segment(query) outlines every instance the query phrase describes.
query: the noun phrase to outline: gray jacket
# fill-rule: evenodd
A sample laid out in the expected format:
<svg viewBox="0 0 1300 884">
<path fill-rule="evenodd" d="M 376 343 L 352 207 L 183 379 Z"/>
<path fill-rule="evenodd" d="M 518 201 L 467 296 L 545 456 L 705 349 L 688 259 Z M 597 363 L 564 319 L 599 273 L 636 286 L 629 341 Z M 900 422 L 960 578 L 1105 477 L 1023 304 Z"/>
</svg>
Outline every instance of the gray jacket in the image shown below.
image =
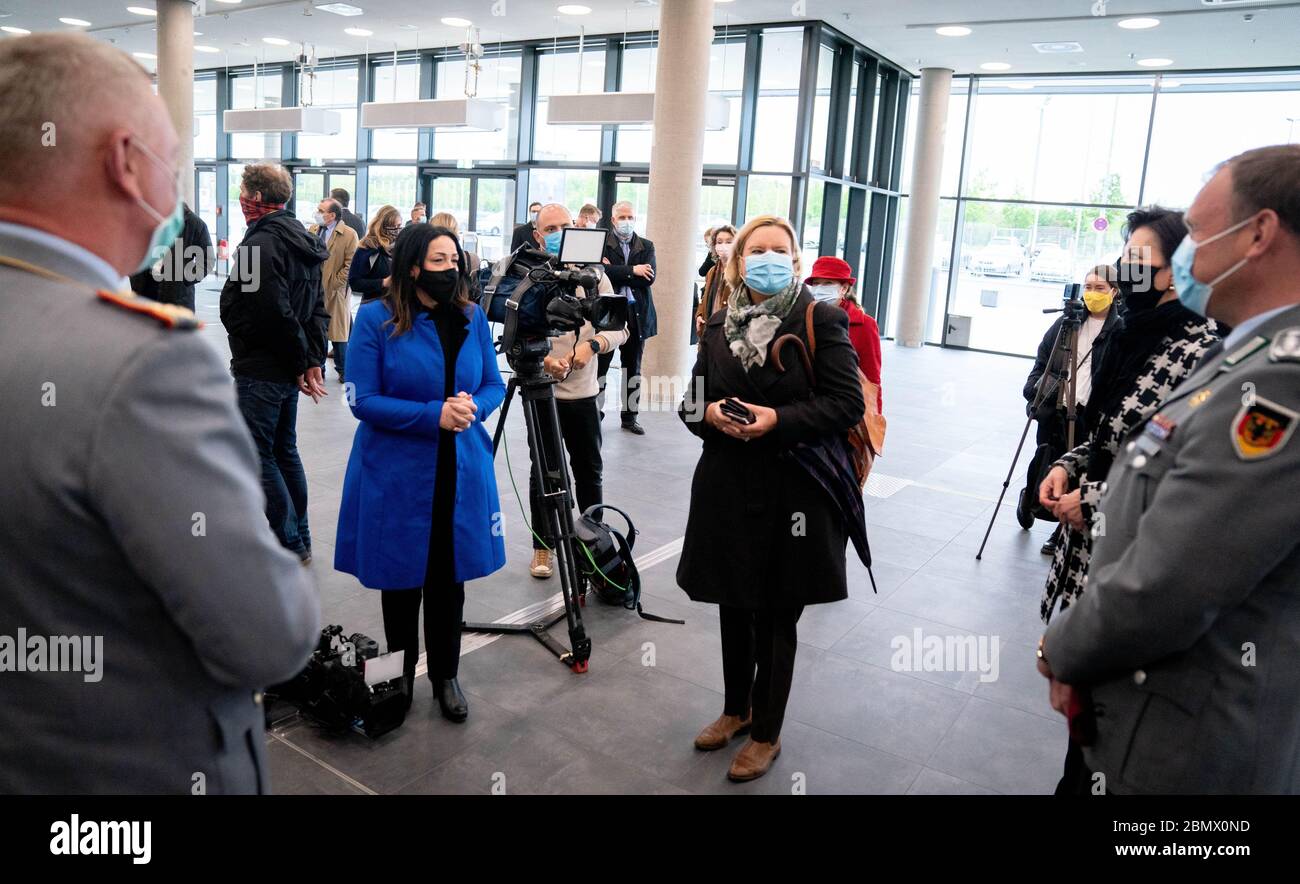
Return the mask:
<svg viewBox="0 0 1300 884">
<path fill-rule="evenodd" d="M 1115 793 L 1300 793 L 1300 463 L 1300 305 L 1267 320 L 1242 343 L 1208 357 L 1120 449 L 1103 497 L 1086 593 L 1052 623 L 1045 637 L 1045 655 L 1055 675 L 1066 683 L 1091 687 L 1097 715 L 1097 738 L 1084 752 L 1089 767 L 1104 774 L 1106 790 Z"/>
<path fill-rule="evenodd" d="M 295 556 L 279 548 L 266 520 L 255 450 L 237 408 L 230 377 L 214 350 L 193 331 L 167 328 L 158 318 L 99 299 L 94 290 L 115 285 L 104 264 L 66 242 L 17 233 L 0 230 L 0 253 L 67 277 L 59 282 L 0 264 L 0 448 L 7 468 L 0 484 L 0 793 L 248 793 L 268 791 L 261 689 L 300 671 L 316 640 L 320 610 L 309 575 Z M 19 636 L 53 648 L 60 636 L 88 651 L 103 643 L 96 676 L 87 657 L 64 656 L 64 672 L 28 653 L 19 672 L 12 655 Z"/>
</svg>

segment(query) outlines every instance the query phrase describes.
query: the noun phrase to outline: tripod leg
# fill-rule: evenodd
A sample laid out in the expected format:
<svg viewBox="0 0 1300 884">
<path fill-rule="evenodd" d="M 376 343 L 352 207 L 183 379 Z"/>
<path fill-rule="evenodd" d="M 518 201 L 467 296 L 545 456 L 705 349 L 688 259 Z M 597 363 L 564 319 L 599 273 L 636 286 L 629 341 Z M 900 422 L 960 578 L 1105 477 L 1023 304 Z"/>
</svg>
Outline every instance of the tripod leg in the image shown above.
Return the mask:
<svg viewBox="0 0 1300 884">
<path fill-rule="evenodd" d="M 510 404 L 514 395 L 518 389 L 518 380 L 513 374 L 508 383 L 506 393 L 500 410 L 497 424 L 494 430 L 492 445 L 493 458 L 497 452 L 505 427 Z"/>
<path fill-rule="evenodd" d="M 989 524 L 978 552 L 975 558 L 981 561 L 983 552 L 1013 475 L 1033 418 L 1026 420 L 1025 426 L 1021 436 L 1011 465 L 991 517 Z"/>
</svg>

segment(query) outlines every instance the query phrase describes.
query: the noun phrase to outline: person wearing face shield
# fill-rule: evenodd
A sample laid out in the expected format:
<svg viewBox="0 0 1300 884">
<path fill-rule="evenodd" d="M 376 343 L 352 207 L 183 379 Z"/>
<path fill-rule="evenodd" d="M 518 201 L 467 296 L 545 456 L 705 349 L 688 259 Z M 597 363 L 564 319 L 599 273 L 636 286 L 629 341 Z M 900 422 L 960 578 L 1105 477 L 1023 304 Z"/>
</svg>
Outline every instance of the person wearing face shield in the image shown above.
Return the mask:
<svg viewBox="0 0 1300 884">
<path fill-rule="evenodd" d="M 1295 442 L 1300 418 L 1300 144 L 1253 149 L 1223 162 L 1186 211 L 1187 232 L 1167 256 L 1177 297 L 1188 311 L 1234 327 L 1129 436 L 1116 455 L 1100 510 L 1106 530 L 1095 539 L 1087 592 L 1052 622 L 1040 643 L 1038 669 L 1049 681 L 1050 704 L 1059 711 L 1087 708 L 1087 697 L 1096 711 L 1082 753 L 1091 788 L 1102 782 L 1107 793 L 1300 794 L 1300 652 L 1300 443 Z"/>
<path fill-rule="evenodd" d="M 739 231 L 726 271 L 733 293 L 725 306 L 708 317 L 679 415 L 688 430 L 703 441 L 695 473 L 676 582 L 693 601 L 718 604 L 725 692 L 722 714 L 699 733 L 694 744 L 701 751 L 718 751 L 746 732 L 751 735 L 733 760 L 728 776 L 735 781 L 752 780 L 767 773 L 780 753 L 782 724 L 791 688 L 799 620 L 805 606 L 847 598 L 846 547 L 851 527 L 834 489 L 806 470 L 798 452 L 816 451 L 829 465 L 838 463 L 861 512 L 861 487 L 845 471 L 844 434 L 867 413 L 856 354 L 849 340 L 847 313 L 831 305 L 816 303 L 800 279 L 800 261 L 795 231 L 786 219 L 768 215 L 754 218 Z M 787 335 L 809 343 L 807 364 Z"/>
<path fill-rule="evenodd" d="M 7 748 L 0 756 L 0 794 L 192 794 L 200 783 L 205 794 L 269 792 L 262 689 L 298 674 L 319 638 L 319 609 L 311 575 L 268 529 L 256 450 L 237 406 L 229 374 L 189 310 L 136 297 L 126 289 L 126 276 L 151 266 L 174 241 L 182 223 L 177 173 L 178 136 L 138 62 L 118 49 L 80 33 L 39 33 L 0 42 L 0 308 L 0 350 L 5 384 L 0 385 L 0 444 L 10 467 L 0 488 L 0 632 L 69 638 L 83 650 L 77 671 L 52 671 L 40 666 L 0 674 L 0 726 Z M 57 132 L 57 149 L 41 145 L 42 130 Z"/>
<path fill-rule="evenodd" d="M 1125 250 L 1117 265 L 1117 285 L 1121 294 L 1121 328 L 1113 334 L 1090 381 L 1092 389 L 1083 416 L 1089 431 L 1084 441 L 1058 459 L 1038 488 L 1039 503 L 1059 520 L 1063 532 L 1055 550 L 1038 613 L 1046 623 L 1087 593 L 1097 511 L 1112 467 L 1130 433 L 1158 411 L 1162 404 L 1220 338 L 1218 324 L 1181 304 L 1170 259 L 1188 230 L 1180 213 L 1152 206 L 1127 215 Z M 1071 792 L 1087 775 L 1077 740 L 1071 739 L 1058 792 Z"/>
</svg>

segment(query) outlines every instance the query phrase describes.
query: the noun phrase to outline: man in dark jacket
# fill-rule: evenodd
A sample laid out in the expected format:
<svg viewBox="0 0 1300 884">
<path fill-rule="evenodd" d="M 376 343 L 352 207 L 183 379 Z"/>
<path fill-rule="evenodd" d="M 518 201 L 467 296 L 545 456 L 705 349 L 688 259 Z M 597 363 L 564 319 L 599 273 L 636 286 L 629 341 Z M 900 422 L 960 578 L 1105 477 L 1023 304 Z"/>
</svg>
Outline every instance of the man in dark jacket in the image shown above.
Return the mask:
<svg viewBox="0 0 1300 884">
<path fill-rule="evenodd" d="M 542 204 L 536 201 L 529 204 L 529 221 L 516 226 L 512 234 L 511 253 L 515 251 L 522 245 L 527 244 L 531 246 L 535 245 L 533 233 L 537 230 L 536 224 Z"/>
<path fill-rule="evenodd" d="M 607 236 L 602 260 L 607 275 L 616 293 L 621 294 L 629 300 L 627 341 L 619 348 L 622 379 L 620 413 L 622 428 L 638 435 L 644 435 L 644 430 L 637 420 L 640 394 L 640 367 L 645 341 L 657 333 L 657 320 L 651 290 L 656 271 L 654 243 L 635 233 L 635 209 L 629 202 L 621 201 L 613 206 L 611 212 L 612 229 Z M 600 354 L 598 367 L 602 418 L 606 377 L 614 353 L 610 352 Z"/>
<path fill-rule="evenodd" d="M 184 224 L 181 235 L 164 257 L 149 268 L 130 277 L 131 288 L 135 293 L 159 302 L 184 306 L 192 312 L 195 308 L 195 285 L 211 273 L 215 264 L 215 256 L 207 225 L 184 203 Z"/>
<path fill-rule="evenodd" d="M 350 201 L 350 193 L 344 188 L 333 188 L 330 193 L 330 198 L 339 203 L 342 209 L 340 219 L 357 234 L 358 241 L 366 236 L 366 226 L 364 221 L 356 214 L 350 211 L 349 205 Z"/>
<path fill-rule="evenodd" d="M 249 226 L 235 256 L 230 276 L 221 293 L 220 316 L 228 334 L 239 405 L 258 450 L 268 519 L 281 544 L 309 563 L 312 546 L 308 527 L 306 478 L 296 447 L 296 417 L 299 392 L 308 394 L 317 402 L 325 394 L 321 367 L 325 358 L 327 314 L 323 299 L 321 268 L 328 255 L 325 244 L 310 234 L 285 206 L 292 194 L 292 179 L 283 167 L 267 162 L 244 167 L 239 202 Z"/>
</svg>

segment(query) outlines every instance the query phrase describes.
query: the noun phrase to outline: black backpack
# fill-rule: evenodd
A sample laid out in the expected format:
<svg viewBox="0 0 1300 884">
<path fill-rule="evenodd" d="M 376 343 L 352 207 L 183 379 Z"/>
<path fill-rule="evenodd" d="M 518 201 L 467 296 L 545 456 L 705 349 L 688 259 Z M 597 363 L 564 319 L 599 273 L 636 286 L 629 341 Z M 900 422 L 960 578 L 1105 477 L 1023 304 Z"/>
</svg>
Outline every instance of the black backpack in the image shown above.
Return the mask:
<svg viewBox="0 0 1300 884">
<path fill-rule="evenodd" d="M 658 622 L 684 624 L 683 620 L 669 619 L 644 612 L 640 603 L 641 586 L 639 574 L 632 556 L 632 550 L 637 532 L 628 515 L 619 508 L 597 503 L 581 513 L 575 524 L 575 535 L 579 548 L 575 550 L 578 567 L 601 601 L 635 611 L 644 619 Z M 619 514 L 626 523 L 629 532 L 625 535 L 600 520 L 600 516 L 605 509 Z"/>
</svg>

